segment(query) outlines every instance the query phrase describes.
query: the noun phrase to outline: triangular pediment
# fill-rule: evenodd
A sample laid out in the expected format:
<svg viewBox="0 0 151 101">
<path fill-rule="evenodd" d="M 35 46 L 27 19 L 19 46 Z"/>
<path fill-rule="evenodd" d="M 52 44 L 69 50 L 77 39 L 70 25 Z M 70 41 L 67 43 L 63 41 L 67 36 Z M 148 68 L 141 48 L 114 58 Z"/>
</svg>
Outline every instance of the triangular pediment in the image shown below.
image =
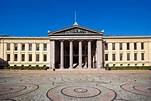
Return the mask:
<svg viewBox="0 0 151 101">
<path fill-rule="evenodd" d="M 104 33 L 100 32 L 86 28 L 78 26 L 73 26 L 66 28 L 53 32 L 49 33 L 49 35 L 77 35 L 82 34 L 80 35 L 85 34 L 83 35 L 88 34 L 102 34 Z"/>
</svg>

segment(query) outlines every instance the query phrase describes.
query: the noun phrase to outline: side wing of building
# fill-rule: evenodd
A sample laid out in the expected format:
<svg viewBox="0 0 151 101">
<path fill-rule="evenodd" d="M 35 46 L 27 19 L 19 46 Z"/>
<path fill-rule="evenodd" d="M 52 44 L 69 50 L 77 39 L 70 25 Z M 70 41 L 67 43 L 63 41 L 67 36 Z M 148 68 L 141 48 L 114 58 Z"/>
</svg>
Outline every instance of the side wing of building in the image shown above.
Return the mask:
<svg viewBox="0 0 151 101">
<path fill-rule="evenodd" d="M 125 36 L 127 37 L 121 36 L 106 36 L 108 37 L 103 37 L 104 51 L 104 65 L 109 64 L 111 66 L 151 66 L 151 37 L 149 36 Z"/>
<path fill-rule="evenodd" d="M 50 53 L 50 49 L 49 42 L 50 42 L 48 37 L 0 37 L 0 56 L 1 62 L 0 64 L 3 65 L 7 63 L 10 66 L 49 66 L 49 65 L 50 57 L 49 59 Z"/>
</svg>

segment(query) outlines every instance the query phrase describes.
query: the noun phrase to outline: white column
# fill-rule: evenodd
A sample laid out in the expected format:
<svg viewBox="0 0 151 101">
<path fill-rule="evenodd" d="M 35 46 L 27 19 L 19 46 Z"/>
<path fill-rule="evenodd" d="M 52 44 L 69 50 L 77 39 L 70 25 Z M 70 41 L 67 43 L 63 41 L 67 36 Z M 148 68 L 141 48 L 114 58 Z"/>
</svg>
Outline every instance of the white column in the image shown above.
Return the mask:
<svg viewBox="0 0 151 101">
<path fill-rule="evenodd" d="M 97 40 L 96 45 L 97 43 L 97 69 L 102 68 L 102 40 Z"/>
<path fill-rule="evenodd" d="M 82 69 L 82 41 L 80 39 L 79 44 L 79 69 Z"/>
<path fill-rule="evenodd" d="M 71 39 L 70 44 L 70 67 L 68 68 L 73 69 L 73 41 Z"/>
<path fill-rule="evenodd" d="M 21 63 L 21 53 L 22 43 L 18 43 L 18 51 L 17 49 L 18 53 L 18 62 Z"/>
<path fill-rule="evenodd" d="M 88 69 L 91 69 L 91 41 L 89 39 L 88 44 Z"/>
<path fill-rule="evenodd" d="M 54 40 L 50 40 L 50 69 L 55 69 L 55 41 Z"/>
<path fill-rule="evenodd" d="M 60 43 L 60 49 L 61 47 L 60 52 L 60 69 L 63 69 L 64 67 L 64 42 L 63 39 Z"/>
</svg>

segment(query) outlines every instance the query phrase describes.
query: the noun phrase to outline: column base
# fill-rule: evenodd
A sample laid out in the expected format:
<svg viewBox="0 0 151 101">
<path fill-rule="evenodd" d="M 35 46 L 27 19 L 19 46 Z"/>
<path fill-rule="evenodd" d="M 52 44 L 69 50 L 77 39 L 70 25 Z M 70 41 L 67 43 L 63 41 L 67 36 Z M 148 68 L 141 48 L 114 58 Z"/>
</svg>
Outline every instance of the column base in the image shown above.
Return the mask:
<svg viewBox="0 0 151 101">
<path fill-rule="evenodd" d="M 73 67 L 69 67 L 69 69 L 75 69 Z"/>
<path fill-rule="evenodd" d="M 55 71 L 55 69 L 47 69 L 47 71 Z"/>
</svg>

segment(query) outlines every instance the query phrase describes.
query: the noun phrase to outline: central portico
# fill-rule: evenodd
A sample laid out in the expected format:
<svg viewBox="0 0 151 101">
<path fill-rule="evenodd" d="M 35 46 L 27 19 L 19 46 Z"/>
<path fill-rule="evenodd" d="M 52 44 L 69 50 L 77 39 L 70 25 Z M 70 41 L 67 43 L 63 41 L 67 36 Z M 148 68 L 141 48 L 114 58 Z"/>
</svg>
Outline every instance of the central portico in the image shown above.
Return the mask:
<svg viewBox="0 0 151 101">
<path fill-rule="evenodd" d="M 73 26 L 60 30 L 53 32 L 48 32 L 50 39 L 50 69 L 98 69 L 102 68 L 102 37 L 104 32 L 103 31 L 101 32 L 95 31 L 87 28 L 81 27 L 76 24 L 73 25 Z"/>
</svg>

